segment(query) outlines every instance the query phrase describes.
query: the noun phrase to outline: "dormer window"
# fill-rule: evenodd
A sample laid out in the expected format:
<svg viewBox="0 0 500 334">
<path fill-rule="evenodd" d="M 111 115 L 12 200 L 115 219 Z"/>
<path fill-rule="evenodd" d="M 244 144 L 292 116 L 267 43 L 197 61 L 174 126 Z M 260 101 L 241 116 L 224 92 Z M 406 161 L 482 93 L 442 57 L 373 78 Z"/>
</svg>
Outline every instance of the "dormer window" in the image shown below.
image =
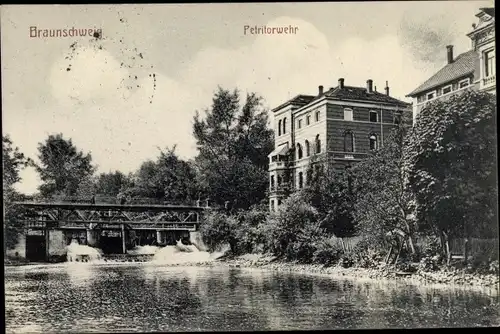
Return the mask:
<svg viewBox="0 0 500 334">
<path fill-rule="evenodd" d="M 461 80 L 459 83 L 459 88 L 464 88 L 470 85 L 470 80 L 468 77 L 467 79 Z"/>
<path fill-rule="evenodd" d="M 448 94 L 452 92 L 452 85 L 449 85 L 442 88 L 442 95 L 444 95 Z"/>
</svg>

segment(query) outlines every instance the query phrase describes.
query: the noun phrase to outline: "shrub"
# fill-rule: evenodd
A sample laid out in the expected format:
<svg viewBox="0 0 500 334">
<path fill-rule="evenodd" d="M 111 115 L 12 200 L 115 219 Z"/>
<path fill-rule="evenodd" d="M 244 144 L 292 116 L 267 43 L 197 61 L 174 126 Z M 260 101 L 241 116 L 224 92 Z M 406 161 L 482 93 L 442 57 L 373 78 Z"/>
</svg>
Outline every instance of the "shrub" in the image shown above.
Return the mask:
<svg viewBox="0 0 500 334">
<path fill-rule="evenodd" d="M 302 199 L 299 194 L 293 194 L 284 201 L 277 213 L 271 214 L 263 228 L 262 232 L 265 237 L 265 242 L 267 247 L 275 256 L 283 256 L 287 259 L 308 262 L 312 260 L 315 249 L 315 243 L 320 240 L 322 234 L 322 230 L 317 219 L 318 215 L 316 210 Z"/>
<path fill-rule="evenodd" d="M 205 244 L 209 251 L 214 251 L 219 246 L 226 244 L 230 245 L 233 252 L 236 250 L 236 235 L 235 231 L 238 224 L 237 220 L 233 217 L 229 216 L 222 212 L 216 211 L 211 211 L 205 216 L 202 224 L 200 224 L 200 233 Z"/>
<path fill-rule="evenodd" d="M 321 264 L 327 266 L 331 266 L 337 263 L 343 254 L 343 250 L 336 241 L 332 238 L 324 238 L 317 243 L 316 249 L 313 254 L 313 258 L 312 258 L 315 263 Z"/>
</svg>

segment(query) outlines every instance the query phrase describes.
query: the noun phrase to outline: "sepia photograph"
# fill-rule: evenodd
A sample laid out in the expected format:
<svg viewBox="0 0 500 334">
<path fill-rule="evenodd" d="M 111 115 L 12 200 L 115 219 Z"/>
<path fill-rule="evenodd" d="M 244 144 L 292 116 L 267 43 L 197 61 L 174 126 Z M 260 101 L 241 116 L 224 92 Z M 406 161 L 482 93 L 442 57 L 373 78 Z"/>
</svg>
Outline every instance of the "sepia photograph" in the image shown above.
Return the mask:
<svg viewBox="0 0 500 334">
<path fill-rule="evenodd" d="M 452 0 L 446 1 L 384 1 L 55 5 L 0 5 L 0 18 L 5 326 L 6 333 L 119 333 L 392 329 L 500 327 L 495 1 Z"/>
</svg>

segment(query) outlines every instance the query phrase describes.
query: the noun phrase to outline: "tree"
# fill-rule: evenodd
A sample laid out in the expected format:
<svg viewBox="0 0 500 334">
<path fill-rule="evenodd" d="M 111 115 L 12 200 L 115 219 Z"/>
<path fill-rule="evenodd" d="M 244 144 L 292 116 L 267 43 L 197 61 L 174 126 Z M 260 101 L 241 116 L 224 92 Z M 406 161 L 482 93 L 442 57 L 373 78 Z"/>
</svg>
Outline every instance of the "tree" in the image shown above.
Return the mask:
<svg viewBox="0 0 500 334">
<path fill-rule="evenodd" d="M 415 230 L 414 221 L 412 217 L 413 209 L 413 203 L 411 195 L 405 186 L 407 176 L 405 171 L 403 158 L 404 142 L 408 128 L 406 120 L 402 120 L 397 127 L 392 130 L 381 148 L 377 150 L 368 158 L 355 165 L 353 169 L 356 197 L 354 215 L 360 230 L 365 235 L 370 236 L 373 241 L 378 241 L 384 244 L 388 237 L 394 236 L 398 242 L 400 250 L 405 244 L 398 239 L 408 241 L 408 248 L 411 253 L 415 254 L 414 238 Z M 388 257 L 390 257 L 393 249 L 392 244 Z"/>
<path fill-rule="evenodd" d="M 254 94 L 247 94 L 245 104 L 240 108 L 240 93 L 236 90 L 232 92 L 219 88 L 213 99 L 211 109 L 206 110 L 204 119 L 197 113 L 194 119 L 194 135 L 197 141 L 199 153 L 195 161 L 199 171 L 200 183 L 204 190 L 206 195 L 221 206 L 226 202 L 230 202 L 232 208 L 247 208 L 254 204 L 259 203 L 265 196 L 267 188 L 268 172 L 268 160 L 267 156 L 273 148 L 273 132 L 267 127 L 268 121 L 267 110 L 263 109 L 261 103 L 261 98 Z"/>
<path fill-rule="evenodd" d="M 310 180 L 306 186 L 302 193 L 306 201 L 318 210 L 319 218 L 321 222 L 321 226 L 329 233 L 341 238 L 352 236 L 355 231 L 355 223 L 353 217 L 353 210 L 354 194 L 351 186 L 352 174 L 348 168 L 343 171 L 338 171 L 334 169 L 333 160 L 329 158 L 318 159 L 313 157 L 308 167 L 306 180 Z"/>
<path fill-rule="evenodd" d="M 316 243 L 320 241 L 324 234 L 321 224 L 318 220 L 318 214 L 317 210 L 304 200 L 300 193 L 294 193 L 285 200 L 277 212 L 270 215 L 266 224 L 264 224 L 262 233 L 266 239 L 266 247 L 277 256 L 283 256 L 290 260 L 311 261 L 316 249 Z"/>
<path fill-rule="evenodd" d="M 446 101 L 439 101 L 422 110 L 408 138 L 404 158 L 408 176 L 407 184 L 416 199 L 416 216 L 419 222 L 436 233 L 441 239 L 443 251 L 450 260 L 449 238 L 457 237 L 481 236 L 486 237 L 498 234 L 497 215 L 496 140 L 496 99 L 488 93 L 470 91 L 453 97 Z"/>
<path fill-rule="evenodd" d="M 156 161 L 148 161 L 144 162 L 136 173 L 134 185 L 130 191 L 134 196 L 160 199 L 167 201 L 178 203 L 184 203 L 198 198 L 198 189 L 196 173 L 192 163 L 182 160 L 175 154 L 175 147 L 162 151 Z"/>
<path fill-rule="evenodd" d="M 3 189 L 4 211 L 4 230 L 5 240 L 4 247 L 9 248 L 13 248 L 17 244 L 19 235 L 23 232 L 24 226 L 22 222 L 17 219 L 22 213 L 22 209 L 14 205 L 13 202 L 25 200 L 25 196 L 15 190 L 14 185 L 21 180 L 20 173 L 21 170 L 28 166 L 31 161 L 16 147 L 15 148 L 9 136 L 2 136 L 2 144 L 3 176 Z"/>
<path fill-rule="evenodd" d="M 50 135 L 44 143 L 39 143 L 38 149 L 39 153 L 38 157 L 41 163 L 34 165 L 38 172 L 43 183 L 39 188 L 40 192 L 43 197 L 50 197 L 55 195 L 70 196 L 75 196 L 81 183 L 93 175 L 95 168 L 92 164 L 92 159 L 90 153 L 85 154 L 74 146 L 71 139 L 65 140 L 61 134 L 56 135 Z"/>
<path fill-rule="evenodd" d="M 114 171 L 116 172 L 102 173 L 97 177 L 96 184 L 96 191 L 98 194 L 112 197 L 116 197 L 119 193 L 122 188 L 126 185 L 128 180 L 126 175 L 119 171 Z"/>
</svg>

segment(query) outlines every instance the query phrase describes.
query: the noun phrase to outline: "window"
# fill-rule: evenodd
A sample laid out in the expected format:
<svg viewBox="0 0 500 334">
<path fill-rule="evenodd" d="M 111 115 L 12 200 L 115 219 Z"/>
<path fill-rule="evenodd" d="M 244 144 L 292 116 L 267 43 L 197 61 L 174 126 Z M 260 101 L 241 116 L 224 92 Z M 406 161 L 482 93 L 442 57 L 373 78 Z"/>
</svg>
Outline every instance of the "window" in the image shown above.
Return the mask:
<svg viewBox="0 0 500 334">
<path fill-rule="evenodd" d="M 286 118 L 284 118 L 283 121 L 283 134 L 286 134 Z"/>
<path fill-rule="evenodd" d="M 303 151 L 302 153 L 302 148 L 300 144 L 297 144 L 297 155 L 298 159 L 301 159 L 302 157 Z"/>
<path fill-rule="evenodd" d="M 277 180 L 277 184 L 279 187 L 282 183 L 282 177 L 279 175 L 278 175 Z"/>
<path fill-rule="evenodd" d="M 272 200 L 270 201 L 271 211 L 274 211 L 274 202 L 275 204 L 274 200 Z"/>
<path fill-rule="evenodd" d="M 310 145 L 307 139 L 305 142 L 305 144 L 306 156 L 310 156 Z"/>
<path fill-rule="evenodd" d="M 346 131 L 344 135 L 344 151 L 347 152 L 354 152 L 354 137 L 352 132 L 350 131 Z"/>
<path fill-rule="evenodd" d="M 344 111 L 344 120 L 351 121 L 353 121 L 353 110 L 348 108 L 345 108 Z"/>
<path fill-rule="evenodd" d="M 448 86 L 443 87 L 442 92 L 443 95 L 447 94 L 451 92 L 452 92 L 452 85 L 448 85 Z"/>
<path fill-rule="evenodd" d="M 435 92 L 429 92 L 431 93 L 427 93 L 426 98 L 427 96 L 427 100 L 431 100 L 434 99 L 435 96 Z"/>
<path fill-rule="evenodd" d="M 321 142 L 319 138 L 319 134 L 318 134 L 315 139 L 315 143 L 316 153 L 321 153 Z"/>
<path fill-rule="evenodd" d="M 394 124 L 400 124 L 401 122 L 401 114 L 399 113 L 394 113 Z"/>
<path fill-rule="evenodd" d="M 459 88 L 464 88 L 470 85 L 470 80 L 469 78 L 467 79 L 461 80 L 459 83 Z"/>
<path fill-rule="evenodd" d="M 316 111 L 315 116 L 315 121 L 318 122 L 320 118 L 320 111 L 318 111 L 320 110 Z"/>
<path fill-rule="evenodd" d="M 370 111 L 369 116 L 370 123 L 371 122 L 378 122 L 378 115 L 376 111 Z"/>
<path fill-rule="evenodd" d="M 300 119 L 297 121 L 297 125 L 298 129 L 301 129 L 302 125 L 302 119 Z"/>
<path fill-rule="evenodd" d="M 377 148 L 377 136 L 374 134 L 372 134 L 369 138 L 369 142 L 370 150 L 376 150 Z"/>
<path fill-rule="evenodd" d="M 484 73 L 485 77 L 490 77 L 496 75 L 495 60 L 494 50 L 491 50 L 484 53 Z"/>
<path fill-rule="evenodd" d="M 278 206 L 280 206 L 282 203 L 282 201 L 280 200 L 276 201 L 278 202 Z"/>
<path fill-rule="evenodd" d="M 301 172 L 299 172 L 298 177 L 298 187 L 300 190 L 303 186 L 303 173 Z"/>
<path fill-rule="evenodd" d="M 310 125 L 310 115 L 307 115 L 306 118 L 306 125 Z"/>
<path fill-rule="evenodd" d="M 275 179 L 274 175 L 271 175 L 270 182 L 270 186 L 272 191 L 275 187 Z"/>
<path fill-rule="evenodd" d="M 279 120 L 278 125 L 278 136 L 282 135 L 281 134 L 282 126 L 282 120 Z"/>
</svg>

